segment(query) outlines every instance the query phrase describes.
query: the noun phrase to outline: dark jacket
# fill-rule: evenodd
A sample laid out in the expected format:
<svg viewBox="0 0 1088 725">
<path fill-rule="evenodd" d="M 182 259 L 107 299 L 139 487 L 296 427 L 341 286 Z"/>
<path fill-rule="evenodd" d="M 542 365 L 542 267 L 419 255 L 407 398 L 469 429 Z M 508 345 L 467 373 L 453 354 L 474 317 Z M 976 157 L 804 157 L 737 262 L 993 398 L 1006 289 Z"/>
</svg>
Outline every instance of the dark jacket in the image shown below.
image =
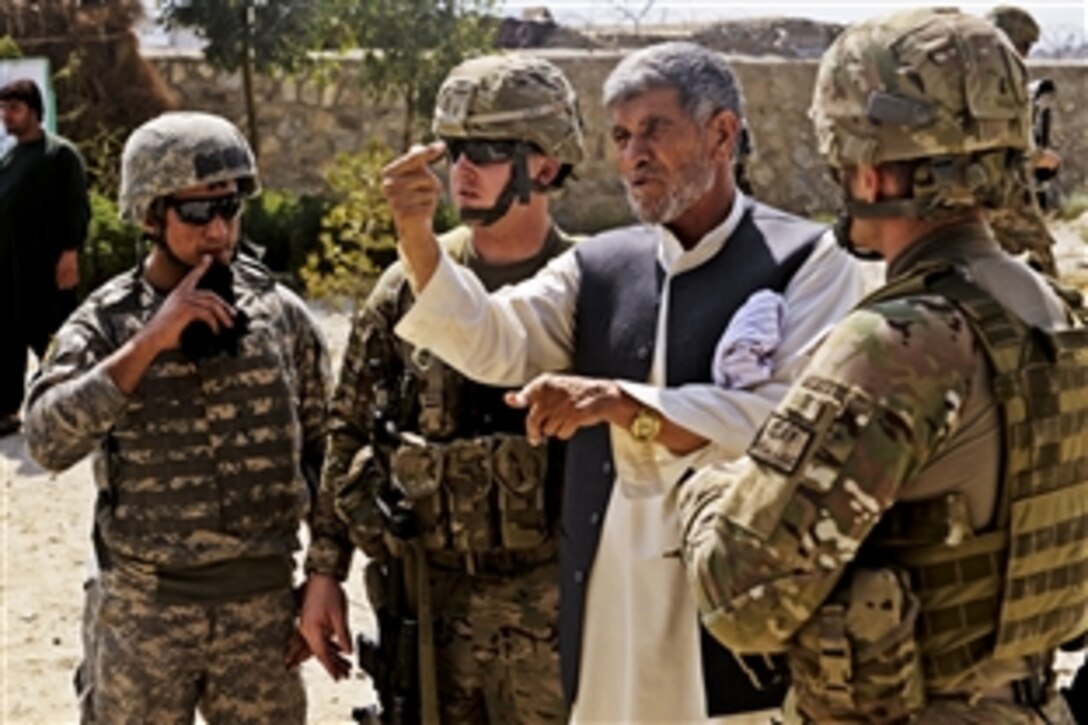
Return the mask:
<svg viewBox="0 0 1088 725">
<path fill-rule="evenodd" d="M 0 159 L 0 306 L 5 317 L 35 327 L 44 325 L 55 329 L 61 321 L 55 278 L 56 264 L 63 251 L 81 248 L 86 237 L 90 211 L 83 160 L 73 145 L 62 137 L 47 133 L 40 139 L 15 146 Z"/>
<path fill-rule="evenodd" d="M 756 290 L 769 289 L 781 292 L 807 259 L 824 228 L 751 201 L 742 218 L 722 250 L 711 260 L 672 279 L 667 321 L 666 384 L 671 387 L 689 383 L 710 383 L 711 359 L 716 345 L 733 315 Z M 664 276 L 656 258 L 656 236 L 618 231 L 603 234 L 576 247 L 581 276 L 576 315 L 576 334 L 573 372 L 586 376 L 647 381 L 652 363 L 658 313 Z M 586 590 L 615 476 L 607 425 L 579 430 L 568 447 L 563 508 L 562 588 L 560 647 L 565 694 L 572 704 L 577 694 Z M 784 683 L 757 691 L 732 654 L 703 631 L 700 636 L 709 716 L 777 707 L 785 697 Z M 777 261 L 765 240 L 772 237 L 792 251 Z M 776 680 L 759 659 L 747 663 L 766 683 Z"/>
</svg>

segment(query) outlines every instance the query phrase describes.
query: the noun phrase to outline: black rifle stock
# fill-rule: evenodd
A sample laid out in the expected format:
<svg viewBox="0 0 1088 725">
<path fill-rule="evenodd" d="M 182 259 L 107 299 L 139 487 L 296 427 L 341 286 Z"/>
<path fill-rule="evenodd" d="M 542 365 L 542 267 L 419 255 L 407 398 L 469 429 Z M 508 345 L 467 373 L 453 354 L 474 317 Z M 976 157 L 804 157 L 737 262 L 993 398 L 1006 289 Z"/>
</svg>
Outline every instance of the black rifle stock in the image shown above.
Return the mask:
<svg viewBox="0 0 1088 725">
<path fill-rule="evenodd" d="M 376 613 L 378 636 L 376 640 L 359 633 L 356 641 L 359 665 L 373 680 L 381 708 L 377 713 L 373 707 L 358 708 L 351 713 L 357 722 L 393 725 L 417 725 L 420 721 L 419 683 L 418 677 L 419 625 L 416 615 L 409 605 L 407 593 L 409 573 L 403 557 L 389 556 L 384 568 L 386 600 Z M 404 534 L 405 541 L 416 535 L 414 519 L 409 511 L 380 499 L 379 506 L 393 535 Z"/>
<path fill-rule="evenodd" d="M 417 725 L 421 722 L 419 674 L 419 621 L 409 602 L 408 591 L 414 572 L 409 571 L 406 557 L 391 555 L 384 561 L 384 600 L 375 613 L 378 625 L 378 638 L 373 639 L 362 633 L 356 637 L 358 664 L 371 678 L 378 695 L 380 712 L 373 706 L 353 709 L 352 716 L 356 722 L 392 725 Z M 399 541 L 409 542 L 418 537 L 418 529 L 413 512 L 401 504 L 387 474 L 377 504 L 387 531 Z M 376 449 L 386 453 L 401 442 L 397 423 L 390 411 L 380 410 L 375 412 L 371 427 L 372 441 Z"/>
</svg>

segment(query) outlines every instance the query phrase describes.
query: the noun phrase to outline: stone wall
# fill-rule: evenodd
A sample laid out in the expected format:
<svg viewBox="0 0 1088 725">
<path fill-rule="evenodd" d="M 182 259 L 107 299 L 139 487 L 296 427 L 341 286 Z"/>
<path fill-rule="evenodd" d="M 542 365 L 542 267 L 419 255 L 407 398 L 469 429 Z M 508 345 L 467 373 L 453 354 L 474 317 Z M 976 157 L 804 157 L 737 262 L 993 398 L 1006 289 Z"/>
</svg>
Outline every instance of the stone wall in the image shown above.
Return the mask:
<svg viewBox="0 0 1088 725">
<path fill-rule="evenodd" d="M 399 104 L 374 102 L 361 92 L 354 80 L 359 59 L 349 57 L 322 74 L 303 77 L 259 77 L 257 87 L 264 181 L 270 187 L 315 192 L 323 188 L 322 174 L 337 152 L 361 150 L 374 138 L 394 148 L 399 142 L 402 117 Z M 730 59 L 744 90 L 747 114 L 757 150 L 750 174 L 756 193 L 767 202 L 804 214 L 825 213 L 834 208 L 837 193 L 826 177 L 806 114 L 817 64 L 812 60 L 736 57 Z M 615 51 L 548 50 L 538 51 L 561 66 L 578 89 L 587 128 L 587 161 L 578 169 L 578 177 L 556 201 L 557 218 L 569 229 L 588 232 L 630 220 L 623 190 L 613 171 L 608 123 L 599 99 L 602 83 L 622 54 Z M 1065 190 L 1088 187 L 1088 63 L 1081 61 L 1031 62 L 1031 76 L 1052 78 L 1058 86 L 1059 97 L 1053 137 L 1064 158 L 1060 187 Z M 174 54 L 151 58 L 181 100 L 182 107 L 219 112 L 243 124 L 244 114 L 240 75 L 217 73 L 204 64 L 198 54 Z"/>
</svg>

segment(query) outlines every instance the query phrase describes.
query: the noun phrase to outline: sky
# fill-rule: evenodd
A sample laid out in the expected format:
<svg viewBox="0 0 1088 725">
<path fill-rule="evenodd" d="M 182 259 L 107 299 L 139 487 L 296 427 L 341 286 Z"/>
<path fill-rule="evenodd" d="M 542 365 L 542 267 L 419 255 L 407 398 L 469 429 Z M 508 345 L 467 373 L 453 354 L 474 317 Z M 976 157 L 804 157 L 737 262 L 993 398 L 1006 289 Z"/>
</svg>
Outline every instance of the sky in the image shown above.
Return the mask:
<svg viewBox="0 0 1088 725">
<path fill-rule="evenodd" d="M 639 15 L 649 3 L 649 8 L 642 17 L 642 24 L 698 22 L 749 17 L 792 16 L 830 22 L 848 23 L 911 6 L 905 3 L 876 0 L 868 2 L 821 2 L 817 1 L 777 3 L 721 0 L 599 0 L 592 2 L 579 0 L 501 0 L 500 7 L 503 14 L 518 16 L 524 7 L 547 6 L 557 22 L 577 28 L 592 25 L 631 24 L 630 17 Z M 1088 37 L 1088 0 L 1013 0 L 1033 14 L 1043 29 L 1042 45 L 1059 44 L 1073 37 L 1082 41 Z M 982 15 L 994 6 L 1010 0 L 997 0 L 988 2 L 948 2 L 962 10 Z"/>
</svg>

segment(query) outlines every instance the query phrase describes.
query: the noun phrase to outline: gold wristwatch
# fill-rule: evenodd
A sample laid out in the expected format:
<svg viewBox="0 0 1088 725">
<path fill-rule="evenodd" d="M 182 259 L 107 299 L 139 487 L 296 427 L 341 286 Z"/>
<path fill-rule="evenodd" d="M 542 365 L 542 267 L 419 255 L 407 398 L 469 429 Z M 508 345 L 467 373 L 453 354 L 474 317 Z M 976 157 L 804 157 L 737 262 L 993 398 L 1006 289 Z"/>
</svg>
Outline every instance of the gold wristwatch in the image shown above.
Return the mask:
<svg viewBox="0 0 1088 725">
<path fill-rule="evenodd" d="M 640 407 L 630 424 L 628 430 L 631 436 L 637 441 L 644 443 L 652 442 L 660 433 L 662 426 L 662 417 L 656 410 L 646 407 Z"/>
</svg>

